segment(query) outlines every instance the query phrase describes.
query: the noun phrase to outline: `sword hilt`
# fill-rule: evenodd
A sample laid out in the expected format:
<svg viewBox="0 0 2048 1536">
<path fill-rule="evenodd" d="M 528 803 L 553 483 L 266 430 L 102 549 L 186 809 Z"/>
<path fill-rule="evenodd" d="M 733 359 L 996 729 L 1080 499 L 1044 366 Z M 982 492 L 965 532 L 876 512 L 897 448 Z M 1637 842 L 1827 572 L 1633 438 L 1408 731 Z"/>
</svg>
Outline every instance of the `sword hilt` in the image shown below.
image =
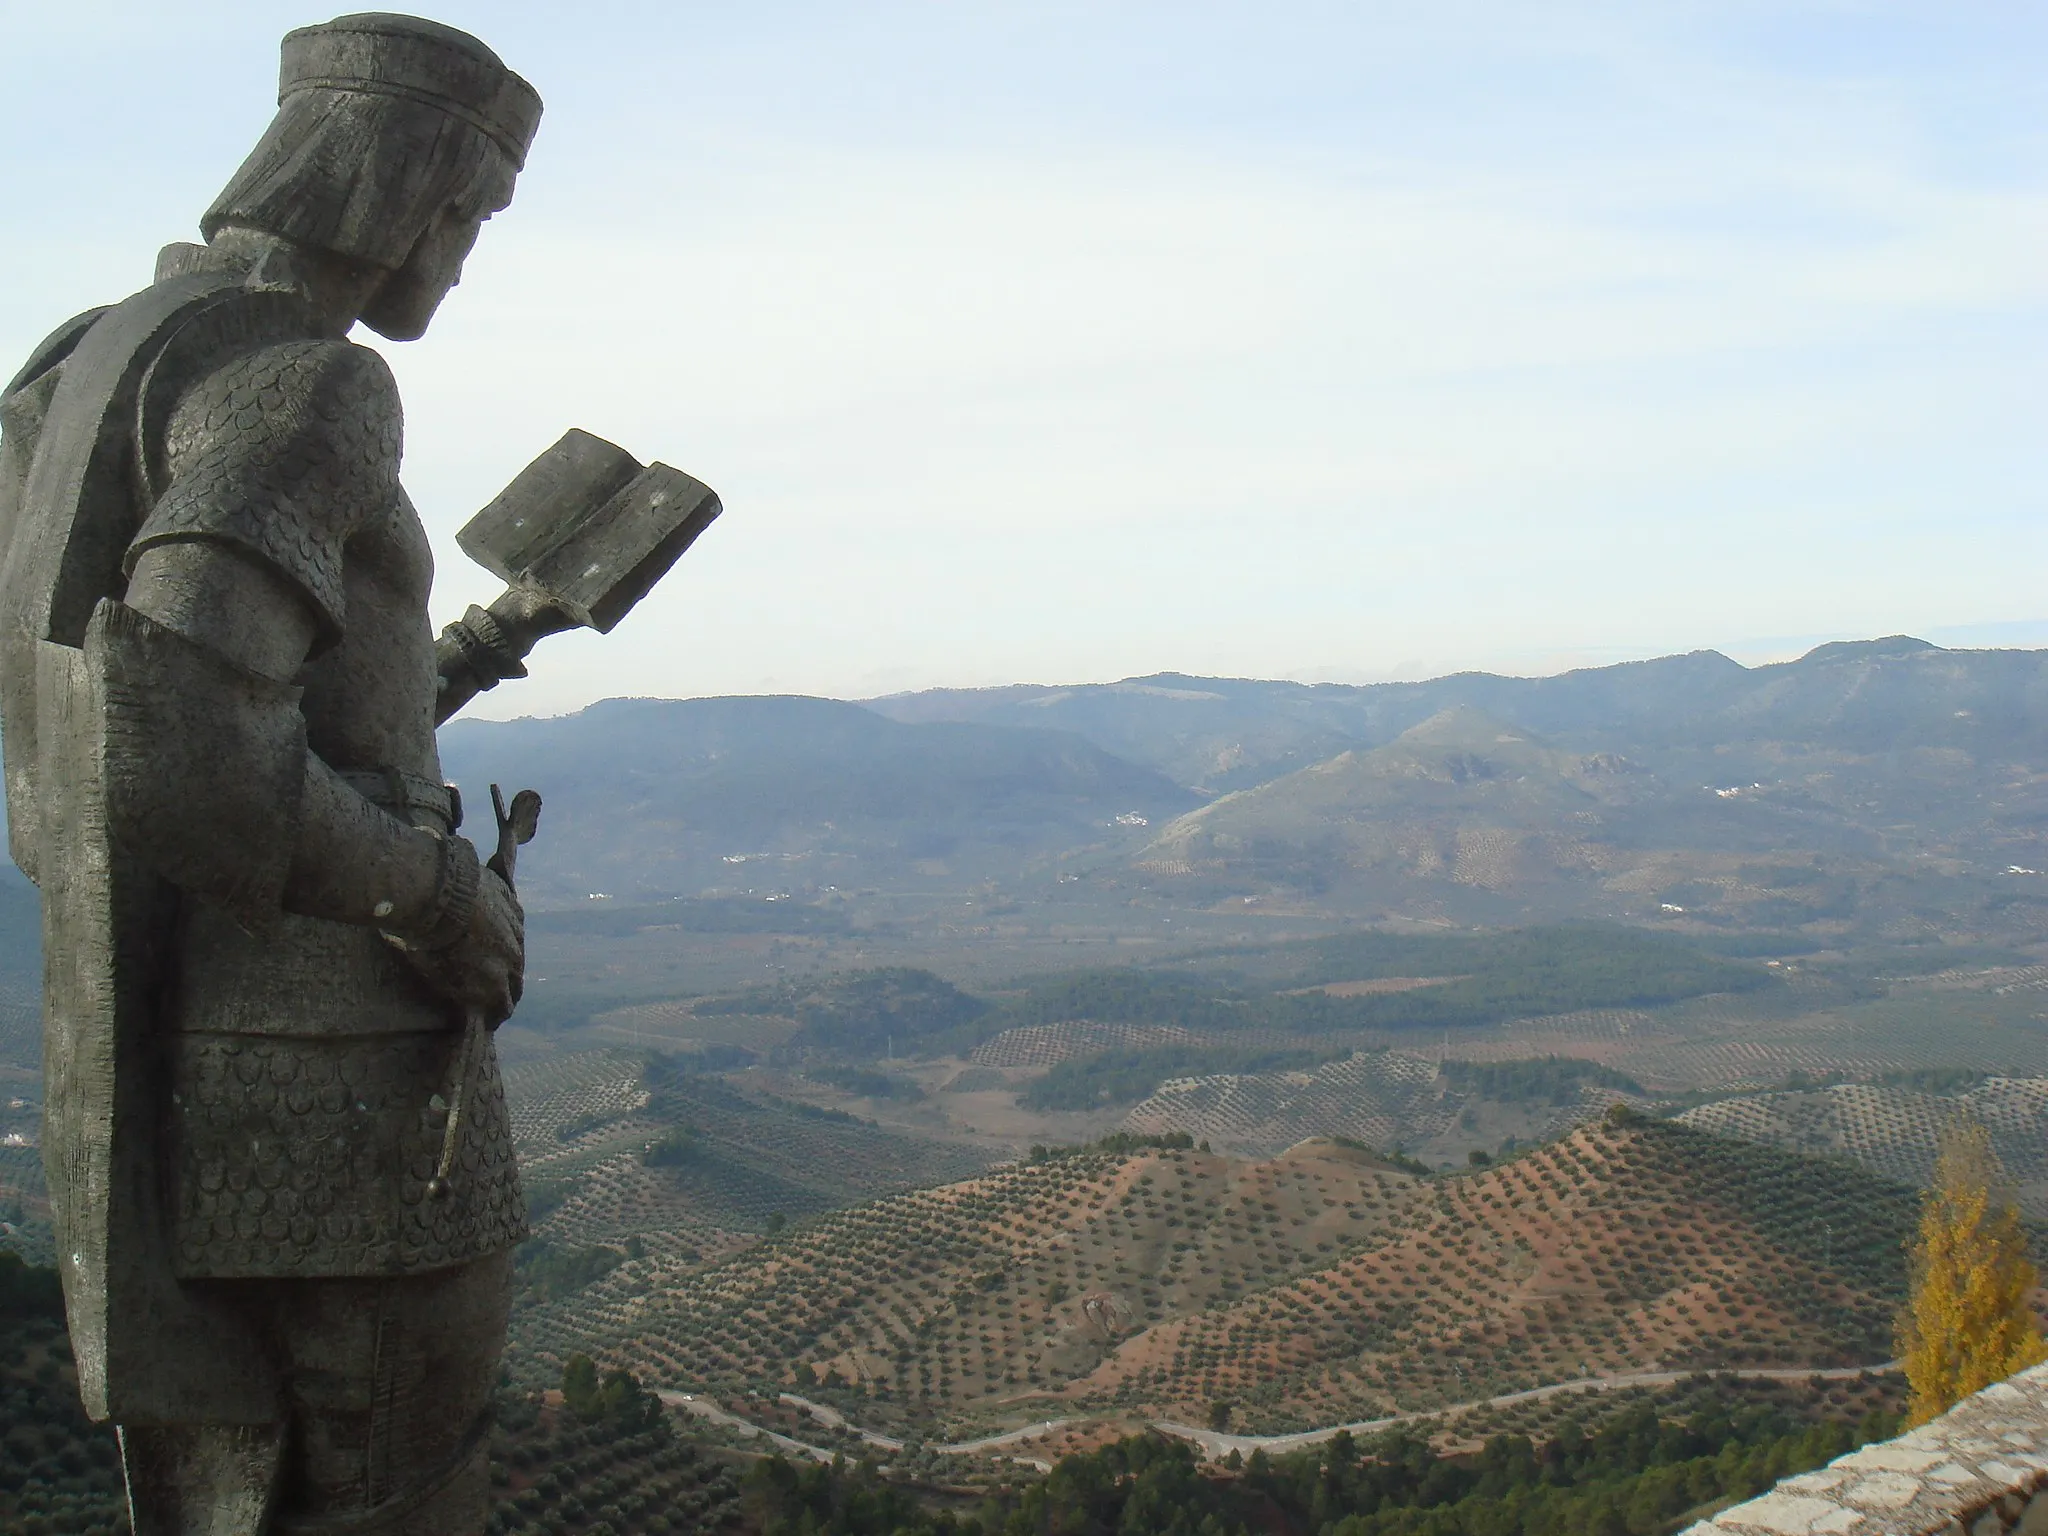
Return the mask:
<svg viewBox="0 0 2048 1536">
<path fill-rule="evenodd" d="M 529 788 L 515 792 L 508 810 L 499 785 L 494 783 L 489 787 L 498 831 L 497 847 L 487 864 L 509 885 L 513 885 L 518 847 L 534 839 L 543 800 L 537 792 Z"/>
<path fill-rule="evenodd" d="M 446 1090 L 447 1117 L 436 1172 L 427 1183 L 428 1196 L 439 1199 L 449 1193 L 452 1168 L 459 1149 L 461 1131 L 489 1030 L 483 1012 L 470 1008 L 465 1016 L 463 1037 Z M 517 791 L 508 808 L 499 785 L 492 783 L 490 793 L 499 836 L 496 849 L 487 866 L 513 887 L 518 848 L 535 837 L 542 800 L 532 788 Z"/>
</svg>

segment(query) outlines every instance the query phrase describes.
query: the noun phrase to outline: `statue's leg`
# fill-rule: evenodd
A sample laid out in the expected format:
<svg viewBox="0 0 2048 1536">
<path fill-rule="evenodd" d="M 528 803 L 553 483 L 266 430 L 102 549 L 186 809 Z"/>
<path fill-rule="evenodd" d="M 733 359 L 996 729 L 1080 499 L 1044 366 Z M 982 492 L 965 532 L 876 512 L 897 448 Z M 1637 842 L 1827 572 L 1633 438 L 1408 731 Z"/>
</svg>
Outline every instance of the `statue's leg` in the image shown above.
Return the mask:
<svg viewBox="0 0 2048 1536">
<path fill-rule="evenodd" d="M 288 1357 L 286 1393 L 294 1426 L 277 1527 L 283 1533 L 347 1533 L 351 1536 L 482 1536 L 489 1510 L 487 1443 L 490 1405 L 510 1312 L 511 1262 L 509 1252 L 446 1270 L 390 1279 L 290 1281 L 294 1296 L 281 1310 L 280 1345 Z"/>
<path fill-rule="evenodd" d="M 175 1426 L 120 1426 L 119 1438 L 134 1536 L 262 1536 L 269 1531 L 283 1456 L 285 1428 L 179 1424 Z"/>
</svg>

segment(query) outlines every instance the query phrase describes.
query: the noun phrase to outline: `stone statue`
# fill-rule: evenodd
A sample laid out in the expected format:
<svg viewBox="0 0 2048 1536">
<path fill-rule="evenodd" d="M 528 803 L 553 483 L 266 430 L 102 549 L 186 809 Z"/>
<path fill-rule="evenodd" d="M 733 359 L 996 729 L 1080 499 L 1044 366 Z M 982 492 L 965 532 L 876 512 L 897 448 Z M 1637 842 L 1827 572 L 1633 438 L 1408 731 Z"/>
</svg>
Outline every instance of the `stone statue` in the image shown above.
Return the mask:
<svg viewBox="0 0 2048 1536">
<path fill-rule="evenodd" d="M 489 216 L 507 205 L 542 111 L 534 90 L 470 35 L 416 18 L 358 14 L 287 36 L 276 120 L 201 221 L 206 245 L 167 247 L 149 289 L 60 327 L 0 395 L 0 715 L 13 858 L 44 894 L 46 1161 L 69 1322 L 86 1409 L 117 1424 L 136 1536 L 275 1532 L 476 1534 L 485 1527 L 487 1409 L 508 1322 L 510 1250 L 528 1230 L 491 1034 L 521 994 L 524 933 L 511 862 L 539 807 L 529 791 L 500 813 L 496 856 L 481 861 L 439 768 L 434 729 L 480 691 L 515 676 L 538 639 L 580 623 L 608 631 L 718 512 L 717 498 L 690 477 L 571 431 L 462 532 L 462 545 L 511 584 L 436 638 L 426 613 L 433 563 L 420 521 L 399 483 L 402 414 L 380 355 L 345 338 L 358 321 L 393 341 L 423 335 Z"/>
</svg>

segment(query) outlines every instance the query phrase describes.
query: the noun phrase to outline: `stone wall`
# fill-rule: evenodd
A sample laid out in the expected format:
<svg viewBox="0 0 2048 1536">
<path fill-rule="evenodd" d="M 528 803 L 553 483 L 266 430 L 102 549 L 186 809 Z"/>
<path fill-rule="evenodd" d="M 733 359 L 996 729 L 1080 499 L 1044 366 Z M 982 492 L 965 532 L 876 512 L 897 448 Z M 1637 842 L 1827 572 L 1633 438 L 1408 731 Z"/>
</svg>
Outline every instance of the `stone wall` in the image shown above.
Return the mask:
<svg viewBox="0 0 2048 1536">
<path fill-rule="evenodd" d="M 1785 1479 L 1769 1492 L 1689 1528 L 1684 1536 L 1930 1536 L 2048 1536 L 2048 1364 L 1981 1391 L 1937 1420 L 1890 1441 L 1868 1445 L 1813 1471 Z"/>
</svg>

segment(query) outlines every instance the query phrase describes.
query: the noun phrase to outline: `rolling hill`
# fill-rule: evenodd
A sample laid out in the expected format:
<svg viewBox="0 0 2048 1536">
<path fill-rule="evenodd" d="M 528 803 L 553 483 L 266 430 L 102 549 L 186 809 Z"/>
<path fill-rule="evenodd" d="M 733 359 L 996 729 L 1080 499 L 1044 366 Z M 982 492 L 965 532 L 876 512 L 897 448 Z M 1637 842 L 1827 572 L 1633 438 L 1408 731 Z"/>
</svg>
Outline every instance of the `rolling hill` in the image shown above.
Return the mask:
<svg viewBox="0 0 2048 1536">
<path fill-rule="evenodd" d="M 454 722 L 441 735 L 444 771 L 465 788 L 474 814 L 488 807 L 487 783 L 535 785 L 547 799 L 542 838 L 521 865 L 522 881 L 539 904 L 581 902 L 593 891 L 624 898 L 735 891 L 978 878 L 990 873 L 1014 874 L 1025 859 L 1048 849 L 1098 839 L 1117 815 L 1168 816 L 1200 799 L 1155 770 L 1125 762 L 1069 731 L 965 723 L 901 724 L 856 705 L 814 698 L 766 697 L 686 700 L 610 700 L 561 718 Z"/>
<path fill-rule="evenodd" d="M 1394 1408 L 1471 1400 L 1553 1380 L 1634 1370 L 1868 1364 L 1888 1356 L 1892 1310 L 1904 1288 L 1901 1242 L 1913 1221 L 1914 1199 L 1900 1187 L 1861 1174 L 1656 1121 L 1590 1126 L 1502 1167 L 1433 1184 L 1386 1237 L 1221 1310 L 1189 1316 L 1135 1338 L 1063 1395 L 1079 1403 L 1105 1405 L 1143 1399 L 1186 1414 L 1215 1399 L 1238 1402 L 1263 1422 L 1291 1426 L 1365 1418 Z"/>
<path fill-rule="evenodd" d="M 583 1349 L 688 1390 L 796 1389 L 827 1398 L 866 1422 L 921 1433 L 1077 1413 L 1200 1416 L 1217 1399 L 1240 1404 L 1252 1427 L 1280 1430 L 1466 1400 L 1593 1372 L 1734 1365 L 1859 1365 L 1884 1358 L 1914 1200 L 1910 1192 L 1841 1164 L 1819 1162 L 1661 1122 L 1594 1124 L 1507 1164 L 1459 1178 L 1419 1180 L 1364 1152 L 1323 1140 L 1256 1163 L 1172 1147 L 1056 1157 L 826 1215 L 720 1263 L 688 1268 L 650 1256 L 624 1264 L 580 1296 L 527 1313 L 519 1339 L 540 1360 Z"/>
<path fill-rule="evenodd" d="M 1430 717 L 1383 746 L 1354 750 L 1224 797 L 1175 819 L 1129 865 L 1198 901 L 1241 892 L 1249 899 L 1468 924 L 1520 921 L 1535 913 L 1611 917 L 1689 927 L 1798 928 L 1816 924 L 1919 927 L 1939 911 L 1952 923 L 2027 926 L 2037 896 L 2032 851 L 2039 792 L 2032 767 L 1923 747 L 1864 758 L 1802 742 L 1749 741 L 1707 751 L 1568 747 L 1497 716 L 1458 705 Z"/>
<path fill-rule="evenodd" d="M 547 1356 L 577 1349 L 642 1360 L 664 1384 L 738 1387 L 762 1381 L 849 1387 L 875 1396 L 885 1421 L 906 1423 L 919 1412 L 966 1409 L 1037 1386 L 1061 1386 L 1095 1368 L 1124 1333 L 1305 1269 L 1414 1201 L 1417 1181 L 1369 1155 L 1330 1146 L 1284 1165 L 1241 1164 L 1197 1153 L 1082 1154 L 1054 1158 L 833 1213 L 721 1265 L 689 1272 L 650 1258 L 625 1265 L 586 1295 L 535 1314 L 525 1338 Z M 1319 1185 L 1342 1192 L 1325 1205 Z"/>
<path fill-rule="evenodd" d="M 1391 890 L 1404 881 L 1428 880 L 1477 894 L 1557 882 L 1594 873 L 1602 862 L 1589 844 L 1609 808 L 1641 803 L 1662 789 L 1636 764 L 1610 754 L 1588 756 L 1555 748 L 1524 730 L 1470 708 L 1457 707 L 1431 717 L 1381 748 L 1348 752 L 1192 811 L 1168 825 L 1138 859 L 1138 868 L 1165 874 L 1215 873 L 1322 892 L 1339 883 L 1378 879 Z"/>
<path fill-rule="evenodd" d="M 1380 1147 L 1442 1152 L 1463 1163 L 1467 1149 L 1514 1139 L 1510 1144 L 1540 1141 L 1602 1113 L 1614 1102 L 1644 1102 L 1640 1087 L 1624 1076 L 1579 1059 L 1521 1061 L 1480 1068 L 1397 1049 L 1359 1052 L 1301 1070 L 1202 1074 L 1167 1080 L 1129 1111 L 1121 1126 L 1136 1134 L 1161 1135 L 1178 1131 L 1236 1156 L 1270 1156 L 1312 1137 L 1337 1136 Z"/>
<path fill-rule="evenodd" d="M 791 1028 L 780 1039 L 792 1049 L 876 1058 L 892 1049 L 909 1055 L 965 1051 L 1012 1031 L 1077 1023 L 1158 1025 L 1221 1048 L 1262 1032 L 1430 1031 L 1487 1024 L 1577 1008 L 1654 1005 L 1715 994 L 1772 991 L 1777 983 L 1769 968 L 1715 954 L 1685 937 L 1611 924 L 1585 923 L 1462 935 L 1354 933 L 1296 944 L 1191 951 L 1154 966 L 1102 966 L 1021 978 L 985 997 L 964 992 L 930 972 L 900 967 L 871 968 L 700 999 L 690 1006 L 693 1019 L 784 1017 Z"/>
<path fill-rule="evenodd" d="M 505 1072 L 515 1140 L 534 1218 L 535 1242 L 522 1252 L 522 1264 L 556 1263 L 584 1274 L 618 1262 L 630 1245 L 685 1265 L 746 1247 L 765 1227 L 868 1200 L 880 1194 L 961 1178 L 984 1167 L 987 1159 L 969 1147 L 891 1133 L 848 1115 L 736 1090 L 719 1077 L 621 1051 L 601 1050 L 517 1063 Z"/>
<path fill-rule="evenodd" d="M 1812 1155 L 1840 1155 L 1898 1183 L 1924 1188 L 1931 1181 L 1942 1130 L 1962 1116 L 1980 1120 L 1990 1132 L 1995 1150 L 2016 1185 L 2022 1208 L 2037 1218 L 2048 1218 L 2048 1079 L 1993 1077 L 1959 1092 L 1944 1093 L 1894 1084 L 1843 1083 L 1814 1089 L 1729 1098 L 1686 1111 L 1677 1119 L 1700 1129 Z"/>
</svg>

